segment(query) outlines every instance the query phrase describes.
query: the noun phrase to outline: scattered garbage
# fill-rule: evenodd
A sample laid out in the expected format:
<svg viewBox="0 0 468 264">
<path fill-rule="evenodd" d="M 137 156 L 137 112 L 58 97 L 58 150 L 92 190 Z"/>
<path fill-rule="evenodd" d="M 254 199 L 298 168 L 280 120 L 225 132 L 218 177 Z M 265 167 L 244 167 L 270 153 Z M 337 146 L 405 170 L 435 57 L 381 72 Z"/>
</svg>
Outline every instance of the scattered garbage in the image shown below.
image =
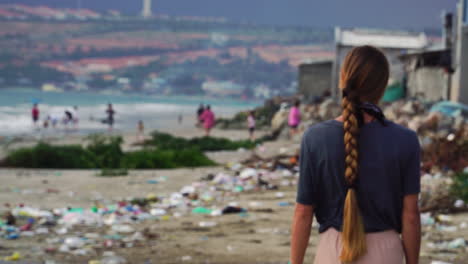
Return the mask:
<svg viewBox="0 0 468 264">
<path fill-rule="evenodd" d="M 292 206 L 293 204 L 289 202 L 279 202 L 278 205 L 283 207 L 288 206 Z"/>
<path fill-rule="evenodd" d="M 112 228 L 112 230 L 117 232 L 120 233 L 133 233 L 135 231 L 134 228 L 128 225 L 113 225 Z"/>
<path fill-rule="evenodd" d="M 14 252 L 12 255 L 4 258 L 4 261 L 17 261 L 21 259 L 22 257 L 20 253 L 18 252 Z"/>
<path fill-rule="evenodd" d="M 297 185 L 299 156 L 297 150 L 290 146 L 276 149 L 274 157 L 261 157 L 266 150 L 266 146 L 259 146 L 254 154 L 245 157 L 243 161 L 226 164 L 225 169 L 210 173 L 172 193 L 161 195 L 155 193 L 109 201 L 100 198 L 87 207 L 53 208 L 46 209 L 29 207 L 23 204 L 6 206 L 0 221 L 0 237 L 7 240 L 19 240 L 37 236 L 45 243 L 41 248 L 41 254 L 52 255 L 56 253 L 79 256 L 84 255 L 94 258 L 88 263 L 99 264 L 118 264 L 131 262 L 111 251 L 120 248 L 134 247 L 159 238 L 159 231 L 141 227 L 140 222 L 150 220 L 160 224 L 192 214 L 197 220 L 189 224 L 201 230 L 215 227 L 221 224 L 220 218 L 231 218 L 247 222 L 270 217 L 271 213 L 283 210 L 291 210 L 294 203 L 286 188 Z M 461 222 L 450 213 L 468 210 L 466 199 L 454 196 L 451 187 L 454 181 L 453 175 L 459 171 L 468 170 L 468 155 L 463 155 L 467 150 L 468 127 L 460 107 L 453 111 L 446 110 L 447 105 L 434 106 L 430 112 L 424 103 L 416 101 L 397 101 L 385 107 L 385 114 L 396 123 L 409 127 L 417 131 L 423 151 L 420 205 L 422 213 L 421 220 L 424 229 L 441 234 L 451 234 L 450 239 L 430 238 L 427 247 L 437 252 L 450 250 L 454 251 L 466 248 L 468 242 L 462 238 L 452 238 L 460 231 L 467 228 L 467 222 Z M 333 101 L 327 100 L 320 104 L 315 112 L 305 113 L 313 122 L 331 118 L 340 113 L 340 106 Z M 268 192 L 266 200 L 241 201 L 236 199 L 241 195 L 255 192 Z M 287 130 L 283 111 L 276 116 L 275 126 L 280 130 Z M 166 181 L 168 177 L 154 177 L 137 182 L 144 184 L 159 184 Z M 253 232 L 269 234 L 287 234 L 285 230 L 264 228 Z M 73 198 L 76 194 L 49 188 L 41 193 L 54 195 L 58 192 L 62 195 L 70 194 Z M 26 258 L 18 252 L 9 256 L 10 260 Z M 182 256 L 177 261 L 192 262 L 192 256 Z M 12 189 L 11 192 L 23 194 L 28 190 Z M 237 249 L 228 244 L 227 251 L 232 252 Z M 201 240 L 207 240 L 208 236 L 202 236 Z M 445 263 L 434 260 L 433 264 Z M 98 254 L 103 251 L 102 257 Z"/>
<path fill-rule="evenodd" d="M 247 210 L 244 209 L 239 207 L 232 206 L 228 206 L 226 207 L 222 210 L 222 214 L 228 214 L 239 213 L 243 213 L 247 211 Z"/>
<path fill-rule="evenodd" d="M 203 221 L 199 223 L 199 226 L 202 227 L 214 227 L 218 224 L 215 222 L 211 222 Z"/>
<path fill-rule="evenodd" d="M 192 259 L 192 257 L 190 256 L 185 256 L 181 257 L 181 260 L 184 261 L 191 261 Z"/>
</svg>

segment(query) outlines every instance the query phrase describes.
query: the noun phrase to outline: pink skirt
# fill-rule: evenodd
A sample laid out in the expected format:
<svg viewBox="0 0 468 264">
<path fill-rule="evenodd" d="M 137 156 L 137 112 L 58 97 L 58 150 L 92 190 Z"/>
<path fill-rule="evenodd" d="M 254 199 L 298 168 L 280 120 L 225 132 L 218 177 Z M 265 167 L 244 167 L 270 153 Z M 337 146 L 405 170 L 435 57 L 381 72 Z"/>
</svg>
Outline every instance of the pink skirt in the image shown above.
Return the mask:
<svg viewBox="0 0 468 264">
<path fill-rule="evenodd" d="M 382 264 L 403 264 L 404 256 L 404 252 L 402 242 L 398 233 L 394 231 L 383 231 L 385 232 L 369 233 L 366 235 L 367 245 L 367 254 L 352 264 L 373 264 L 377 263 Z M 339 259 L 342 246 L 341 241 L 341 234 L 336 229 L 330 228 L 328 230 L 320 235 L 320 239 L 314 263 L 317 264 L 343 264 Z"/>
</svg>

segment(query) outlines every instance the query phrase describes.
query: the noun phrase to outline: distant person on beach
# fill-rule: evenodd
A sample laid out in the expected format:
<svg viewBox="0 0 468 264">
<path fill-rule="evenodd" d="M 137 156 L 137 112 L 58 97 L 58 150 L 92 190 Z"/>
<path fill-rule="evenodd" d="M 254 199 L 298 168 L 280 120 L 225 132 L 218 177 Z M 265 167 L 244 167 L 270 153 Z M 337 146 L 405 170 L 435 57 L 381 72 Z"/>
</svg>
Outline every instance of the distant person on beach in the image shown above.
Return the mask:
<svg viewBox="0 0 468 264">
<path fill-rule="evenodd" d="M 208 105 L 200 117 L 200 120 L 203 122 L 203 126 L 205 130 L 205 134 L 206 136 L 210 136 L 210 132 L 215 123 L 215 116 L 213 112 L 211 111 L 211 107 Z"/>
<path fill-rule="evenodd" d="M 253 140 L 254 142 L 255 138 L 254 134 L 256 125 L 255 115 L 254 111 L 250 111 L 247 118 L 247 122 L 249 133 L 249 137 L 252 142 Z"/>
<path fill-rule="evenodd" d="M 200 105 L 197 111 L 197 125 L 201 125 L 202 123 L 201 117 L 205 110 L 205 108 L 203 104 L 200 104 Z"/>
<path fill-rule="evenodd" d="M 115 110 L 114 112 L 112 104 L 109 103 L 106 111 L 107 117 L 106 122 L 108 125 L 108 130 L 112 132 L 115 119 L 114 121 Z"/>
<path fill-rule="evenodd" d="M 78 130 L 79 124 L 79 119 L 78 106 L 74 106 L 73 109 L 73 121 L 72 119 L 73 125 L 75 130 Z"/>
<path fill-rule="evenodd" d="M 342 114 L 335 119 L 316 124 L 308 129 L 303 136 L 299 161 L 300 173 L 296 202 L 291 234 L 291 264 L 302 264 L 309 240 L 314 214 L 319 224 L 320 237 L 314 263 L 395 264 L 419 264 L 421 227 L 418 199 L 420 191 L 420 147 L 417 134 L 413 131 L 387 120 L 382 111 L 377 105 L 383 96 L 388 83 L 390 68 L 386 57 L 379 49 L 369 46 L 361 46 L 352 49 L 346 56 L 342 65 L 339 82 L 339 86 L 342 92 Z"/>
<path fill-rule="evenodd" d="M 43 128 L 46 129 L 49 127 L 49 121 L 50 117 L 46 117 L 48 118 L 44 119 L 43 124 Z"/>
<path fill-rule="evenodd" d="M 294 104 L 294 105 L 290 110 L 288 118 L 288 124 L 290 128 L 290 138 L 291 138 L 298 133 L 298 129 L 301 121 L 300 105 L 300 101 L 298 99 Z"/>
<path fill-rule="evenodd" d="M 181 114 L 179 114 L 178 119 L 178 123 L 181 124 L 182 124 L 183 120 L 183 115 Z"/>
<path fill-rule="evenodd" d="M 65 114 L 63 122 L 65 126 L 66 131 L 68 129 L 68 125 L 73 123 L 74 116 L 73 115 L 72 110 L 67 109 L 64 113 L 65 113 Z"/>
<path fill-rule="evenodd" d="M 36 127 L 38 120 L 39 122 L 40 112 L 38 106 L 38 105 L 36 102 L 33 106 L 31 113 L 32 117 L 32 119 L 34 127 Z"/>
<path fill-rule="evenodd" d="M 139 143 L 143 143 L 144 141 L 144 124 L 142 120 L 139 120 L 137 130 L 137 142 Z"/>
</svg>

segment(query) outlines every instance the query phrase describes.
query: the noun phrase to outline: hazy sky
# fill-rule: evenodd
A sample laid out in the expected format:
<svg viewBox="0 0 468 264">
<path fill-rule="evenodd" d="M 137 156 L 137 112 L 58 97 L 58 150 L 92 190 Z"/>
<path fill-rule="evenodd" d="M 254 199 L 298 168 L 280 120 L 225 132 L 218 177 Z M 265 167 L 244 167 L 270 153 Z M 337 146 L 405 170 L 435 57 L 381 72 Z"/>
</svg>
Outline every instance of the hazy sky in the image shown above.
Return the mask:
<svg viewBox="0 0 468 264">
<path fill-rule="evenodd" d="M 441 21 L 440 15 L 442 10 L 454 11 L 458 0 L 324 0 L 320 1 L 314 0 L 154 0 L 154 12 L 160 14 L 198 16 L 208 16 L 225 17 L 231 20 L 255 22 L 263 24 L 292 25 L 304 25 L 321 27 L 344 26 L 378 27 L 393 28 L 410 28 L 419 29 L 425 27 L 440 27 Z M 117 9 L 127 14 L 137 14 L 141 8 L 141 0 L 81 0 L 82 6 L 88 8 L 98 10 Z M 67 7 L 76 6 L 79 0 L 0 0 L 0 3 L 22 3 L 38 5 L 43 4 L 56 7 Z"/>
</svg>

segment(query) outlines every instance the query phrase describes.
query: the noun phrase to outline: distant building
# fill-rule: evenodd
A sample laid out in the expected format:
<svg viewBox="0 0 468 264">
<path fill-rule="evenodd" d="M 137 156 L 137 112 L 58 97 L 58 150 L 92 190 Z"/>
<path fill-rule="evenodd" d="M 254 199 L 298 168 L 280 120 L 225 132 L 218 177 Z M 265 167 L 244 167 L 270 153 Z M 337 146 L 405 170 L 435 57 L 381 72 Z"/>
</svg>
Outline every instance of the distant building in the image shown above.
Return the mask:
<svg viewBox="0 0 468 264">
<path fill-rule="evenodd" d="M 405 72 L 404 77 L 405 83 L 403 84 L 407 96 L 422 98 L 432 101 L 443 100 L 447 100 L 450 93 L 449 88 L 450 82 L 448 82 L 446 78 L 450 78 L 451 68 L 450 50 L 445 49 L 442 47 L 432 49 L 408 53 L 400 56 L 400 58 L 403 63 L 403 68 Z"/>
<path fill-rule="evenodd" d="M 41 88 L 43 90 L 41 91 L 48 92 L 62 92 L 63 90 L 55 85 L 56 84 L 45 83 L 47 84 L 43 84 Z"/>
<path fill-rule="evenodd" d="M 322 60 L 318 61 L 314 61 L 306 62 L 302 63 L 299 67 L 299 79 L 298 92 L 303 96 L 305 101 L 310 102 L 314 100 L 315 98 L 323 96 L 325 93 L 330 92 L 332 71 L 333 67 L 333 60 Z"/>
<path fill-rule="evenodd" d="M 423 33 L 416 34 L 402 31 L 395 31 L 364 29 L 344 29 L 337 27 L 335 31 L 336 57 L 333 65 L 332 76 L 332 95 L 339 98 L 338 86 L 339 72 L 343 61 L 346 55 L 352 48 L 363 45 L 371 45 L 380 48 L 385 54 L 389 60 L 391 72 L 390 75 L 390 82 L 400 81 L 403 77 L 403 70 L 402 63 L 399 59 L 399 56 L 411 51 L 417 51 L 427 47 L 429 43 L 425 34 Z"/>
<path fill-rule="evenodd" d="M 143 4 L 142 15 L 144 18 L 148 18 L 152 16 L 152 0 L 143 0 Z"/>
<path fill-rule="evenodd" d="M 238 96 L 242 95 L 243 91 L 244 91 L 245 87 L 239 84 L 237 84 L 231 81 L 207 81 L 202 84 L 202 90 L 203 90 L 208 94 L 215 96 Z"/>
</svg>

